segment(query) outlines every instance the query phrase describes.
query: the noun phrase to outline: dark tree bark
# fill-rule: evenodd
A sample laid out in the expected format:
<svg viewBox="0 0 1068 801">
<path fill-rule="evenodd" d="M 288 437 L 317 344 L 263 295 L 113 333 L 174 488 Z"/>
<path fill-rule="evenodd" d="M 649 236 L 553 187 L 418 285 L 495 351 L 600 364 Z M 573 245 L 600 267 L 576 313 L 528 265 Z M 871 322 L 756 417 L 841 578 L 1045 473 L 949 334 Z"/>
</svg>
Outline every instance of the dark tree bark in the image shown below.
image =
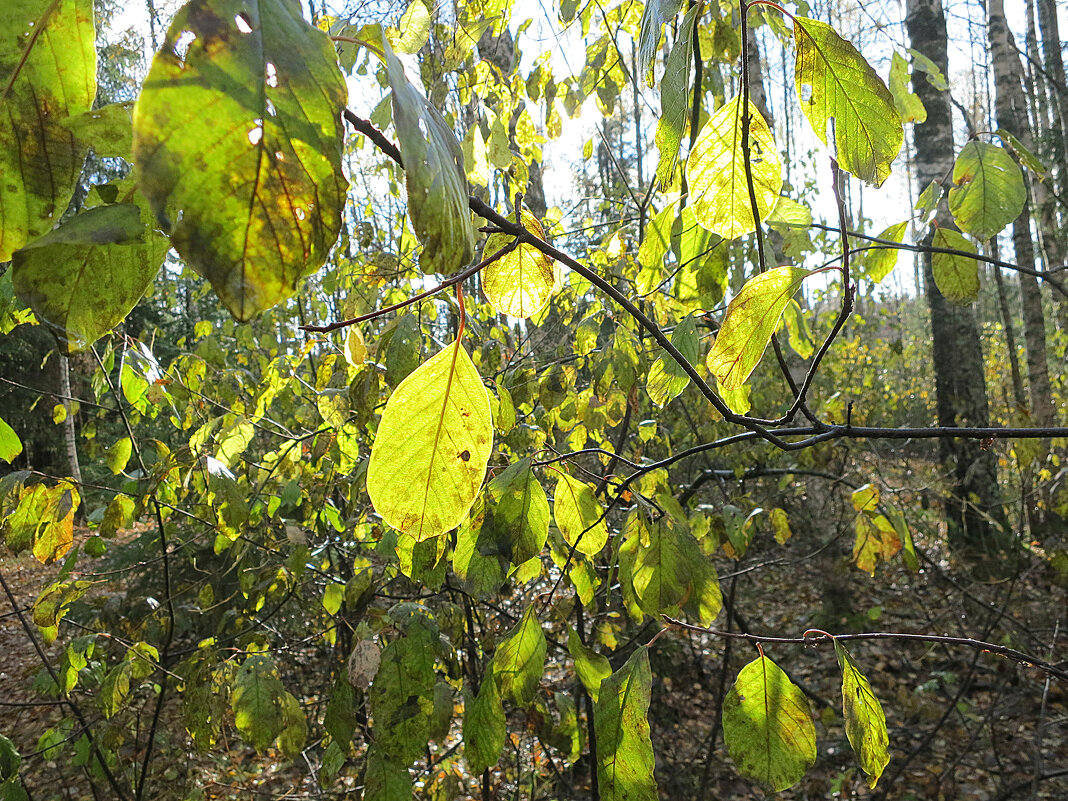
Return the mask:
<svg viewBox="0 0 1068 801">
<path fill-rule="evenodd" d="M 1032 138 L 1028 118 L 1021 63 L 1005 18 L 1003 0 L 988 0 L 988 34 L 995 76 L 996 108 L 998 125 L 1016 136 L 1025 146 L 1030 147 Z M 1055 421 L 1047 358 L 1045 317 L 1040 287 L 1034 275 L 1022 272 L 1018 275 L 1023 313 L 1023 330 L 1026 349 L 1028 381 L 1033 421 L 1041 426 L 1053 426 Z M 1022 268 L 1035 270 L 1034 246 L 1030 226 L 1030 204 L 1026 199 L 1023 210 L 1013 224 L 1013 240 L 1016 262 Z"/>
<path fill-rule="evenodd" d="M 925 292 L 930 310 L 938 421 L 940 426 L 986 426 L 989 420 L 981 346 L 973 307 L 949 303 L 935 286 L 929 253 L 922 256 Z M 998 521 L 1005 520 L 997 480 L 996 454 L 982 448 L 978 441 L 965 439 L 942 439 L 940 449 L 941 463 L 952 479 L 953 490 L 944 499 L 950 546 L 965 559 L 1003 557 L 1009 550 L 1009 541 Z M 914 166 L 917 190 L 922 191 L 932 181 L 943 182 L 951 173 L 954 157 L 954 148 L 950 101 L 946 93 L 937 91 L 926 79 L 917 79 L 914 88 L 929 112 L 926 123 L 914 127 Z M 912 47 L 933 60 L 942 71 L 948 73 L 947 32 L 941 0 L 908 0 L 906 23 Z M 944 200 L 935 219 L 940 227 L 954 225 Z M 933 231 L 924 240 L 929 244 Z"/>
</svg>

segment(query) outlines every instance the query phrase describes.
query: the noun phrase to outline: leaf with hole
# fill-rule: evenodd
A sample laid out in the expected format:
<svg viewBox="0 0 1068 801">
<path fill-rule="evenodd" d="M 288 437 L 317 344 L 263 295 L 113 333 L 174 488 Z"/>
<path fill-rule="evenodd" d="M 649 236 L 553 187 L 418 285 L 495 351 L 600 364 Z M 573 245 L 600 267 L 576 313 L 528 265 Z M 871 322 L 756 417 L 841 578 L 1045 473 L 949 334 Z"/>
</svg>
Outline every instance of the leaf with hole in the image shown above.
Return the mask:
<svg viewBox="0 0 1068 801">
<path fill-rule="evenodd" d="M 341 161 L 344 133 L 340 112 L 348 94 L 329 38 L 304 21 L 299 6 L 285 0 L 192 0 L 178 11 L 154 60 L 135 108 L 133 151 L 141 188 L 179 254 L 211 284 L 233 317 L 243 322 L 293 294 L 299 280 L 321 267 L 339 234 L 347 187 Z"/>
<path fill-rule="evenodd" d="M 725 698 L 723 705 L 723 722 L 724 742 L 731 757 L 741 774 L 756 781 L 767 790 L 779 792 L 795 785 L 816 760 L 816 734 L 808 702 L 803 693 L 771 659 L 762 655 L 743 668 Z"/>
<path fill-rule="evenodd" d="M 375 510 L 388 524 L 421 541 L 453 529 L 464 520 L 481 487 L 492 446 L 493 432 L 488 393 L 466 350 L 457 342 L 453 342 L 405 378 L 390 396 L 378 426 L 367 470 L 367 490 Z"/>
</svg>

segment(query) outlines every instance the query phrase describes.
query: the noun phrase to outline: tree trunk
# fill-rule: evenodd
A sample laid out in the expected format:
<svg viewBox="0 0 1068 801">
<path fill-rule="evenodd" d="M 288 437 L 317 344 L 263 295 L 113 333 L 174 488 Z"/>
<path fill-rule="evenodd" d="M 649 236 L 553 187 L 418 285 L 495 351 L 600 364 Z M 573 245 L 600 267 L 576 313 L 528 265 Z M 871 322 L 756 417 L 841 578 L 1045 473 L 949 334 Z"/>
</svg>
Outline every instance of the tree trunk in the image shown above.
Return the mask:
<svg viewBox="0 0 1068 801">
<path fill-rule="evenodd" d="M 1004 16 L 1003 0 L 988 0 L 988 33 L 995 76 L 996 106 L 998 125 L 1012 133 L 1027 147 L 1031 147 L 1031 135 L 1027 120 L 1026 94 L 1023 85 L 1021 64 Z M 1041 291 L 1035 276 L 1021 272 L 1018 276 L 1020 284 L 1024 334 L 1032 415 L 1034 422 L 1041 426 L 1052 426 L 1055 420 L 1046 349 L 1046 330 Z M 1017 264 L 1022 268 L 1035 270 L 1034 248 L 1031 235 L 1029 203 L 1025 200 L 1023 211 L 1013 224 L 1013 242 Z"/>
<path fill-rule="evenodd" d="M 59 357 L 59 391 L 66 414 L 64 420 L 64 437 L 70 475 L 74 482 L 80 485 L 82 481 L 77 446 L 76 431 L 74 417 L 74 407 L 71 391 L 69 358 L 60 352 Z"/>
<path fill-rule="evenodd" d="M 987 426 L 989 421 L 981 345 L 973 307 L 949 303 L 934 285 L 930 253 L 920 256 L 923 266 L 925 291 L 930 312 L 938 423 L 943 426 Z M 975 439 L 940 439 L 940 456 L 944 469 L 952 475 L 953 489 L 944 499 L 950 547 L 966 558 L 981 559 L 1008 554 L 1010 542 L 994 521 L 1004 521 L 997 478 L 997 462 L 993 451 L 983 450 Z M 953 131 L 949 98 L 924 79 L 916 79 L 914 89 L 928 110 L 927 122 L 913 128 L 916 185 L 919 191 L 950 173 L 954 158 Z M 912 47 L 932 60 L 944 73 L 948 73 L 947 31 L 941 0 L 907 0 L 906 24 Z M 937 214 L 938 226 L 954 225 L 944 201 Z M 924 240 L 929 245 L 933 231 Z"/>
<path fill-rule="evenodd" d="M 1057 185 L 1061 192 L 1065 191 L 1068 180 L 1068 87 L 1062 54 L 1056 5 L 1056 0 L 1038 0 L 1038 16 L 1042 39 L 1046 75 L 1051 85 L 1049 98 L 1055 126 L 1053 141 L 1059 143 L 1062 151 L 1053 159 L 1058 168 L 1060 181 Z"/>
</svg>

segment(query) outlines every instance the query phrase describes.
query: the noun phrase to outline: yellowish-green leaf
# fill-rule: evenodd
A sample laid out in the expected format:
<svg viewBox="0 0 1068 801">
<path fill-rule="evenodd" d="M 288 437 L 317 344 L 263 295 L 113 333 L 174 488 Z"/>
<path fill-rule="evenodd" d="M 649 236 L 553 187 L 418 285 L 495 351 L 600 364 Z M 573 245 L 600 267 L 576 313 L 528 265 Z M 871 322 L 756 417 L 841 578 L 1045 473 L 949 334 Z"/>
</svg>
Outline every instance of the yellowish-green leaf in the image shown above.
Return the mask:
<svg viewBox="0 0 1068 801">
<path fill-rule="evenodd" d="M 786 196 L 780 196 L 777 200 L 766 220 L 769 225 L 777 225 L 791 227 L 808 227 L 812 222 L 812 213 L 808 207 Z"/>
<path fill-rule="evenodd" d="M 0 263 L 10 260 L 11 254 L 32 239 L 51 230 L 65 210 L 77 184 L 89 143 L 80 140 L 63 125 L 67 120 L 90 110 L 96 94 L 96 37 L 93 0 L 58 0 L 48 3 L 37 0 L 4 0 L 0 5 L 0 104 L 0 201 Z"/>
<path fill-rule="evenodd" d="M 367 470 L 367 490 L 376 511 L 387 523 L 421 541 L 443 533 L 459 525 L 470 510 L 481 486 L 492 447 L 493 431 L 488 394 L 477 371 L 465 349 L 455 341 L 407 376 L 389 398 L 376 433 Z"/>
<path fill-rule="evenodd" d="M 828 123 L 833 117 L 834 125 L 832 148 L 841 167 L 863 181 L 879 187 L 889 175 L 892 163 L 902 146 L 904 137 L 901 119 L 888 88 L 853 45 L 840 37 L 830 25 L 813 19 L 796 17 L 794 26 L 796 50 L 795 78 L 802 109 L 819 139 L 828 145 Z"/>
<path fill-rule="evenodd" d="M 877 486 L 869 483 L 859 488 L 852 493 L 851 499 L 854 509 L 858 512 L 874 512 L 878 506 L 880 501 L 880 492 Z"/>
<path fill-rule="evenodd" d="M 113 474 L 117 475 L 124 470 L 132 454 L 132 442 L 129 437 L 123 437 L 116 441 L 108 450 L 105 457 L 107 465 Z"/>
<path fill-rule="evenodd" d="M 878 245 L 879 249 L 866 250 L 860 262 L 868 278 L 877 284 L 891 273 L 898 261 L 900 250 L 882 245 Z M 901 243 L 909 221 L 903 221 L 889 226 L 880 233 L 876 238 Z"/>
<path fill-rule="evenodd" d="M 921 100 L 908 85 L 910 80 L 908 63 L 900 54 L 895 51 L 892 56 L 890 72 L 889 87 L 895 106 L 900 114 L 902 123 L 923 123 L 927 118 L 927 111 Z"/>
<path fill-rule="evenodd" d="M 0 460 L 10 463 L 22 452 L 23 446 L 20 439 L 15 431 L 0 417 Z"/>
<path fill-rule="evenodd" d="M 978 299 L 980 284 L 977 260 L 962 254 L 935 252 L 932 256 L 932 269 L 936 286 L 943 295 L 952 302 L 966 305 Z M 939 227 L 935 230 L 931 243 L 933 247 L 957 250 L 975 254 L 976 246 L 958 232 L 951 229 Z"/>
<path fill-rule="evenodd" d="M 869 788 L 874 788 L 889 761 L 887 724 L 882 707 L 872 690 L 867 677 L 862 673 L 848 650 L 836 639 L 834 643 L 837 658 L 842 671 L 842 685 L 843 713 L 847 737 L 861 767 L 866 775 Z"/>
<path fill-rule="evenodd" d="M 999 128 L 996 133 L 1003 141 L 1017 156 L 1023 164 L 1041 180 L 1045 178 L 1047 169 L 1043 162 L 1014 135 L 1010 132 L 1003 128 Z"/>
<path fill-rule="evenodd" d="M 926 74 L 928 82 L 936 89 L 940 91 L 946 91 L 949 87 L 947 80 L 942 72 L 932 59 L 914 49 L 910 48 L 908 51 L 913 58 L 913 68 Z"/>
<path fill-rule="evenodd" d="M 533 702 L 543 670 L 547 646 L 543 630 L 535 612 L 535 605 L 531 603 L 521 619 L 499 644 L 492 660 L 493 675 L 498 683 L 501 696 L 510 699 L 517 704 L 525 706 Z"/>
<path fill-rule="evenodd" d="M 602 682 L 594 714 L 598 756 L 598 773 L 600 797 L 604 801 L 658 801 L 657 785 L 654 776 L 655 762 L 647 717 L 650 701 L 652 680 L 647 647 L 640 646 L 622 667 Z"/>
<path fill-rule="evenodd" d="M 703 227 L 729 240 L 754 230 L 759 222 L 767 217 L 779 197 L 782 185 L 782 166 L 771 131 L 763 117 L 750 101 L 748 111 L 749 122 L 748 153 L 743 148 L 743 126 L 741 96 L 736 96 L 719 109 L 705 124 L 688 157 L 687 168 L 693 208 L 697 220 Z M 757 212 L 755 219 L 749 192 L 745 163 L 747 156 L 750 161 Z"/>
<path fill-rule="evenodd" d="M 961 230 L 983 241 L 995 236 L 1021 214 L 1027 195 L 1021 170 L 1006 150 L 995 145 L 973 140 L 963 147 L 954 164 L 953 179 L 955 185 L 949 192 L 949 208 Z"/>
<path fill-rule="evenodd" d="M 668 353 L 661 353 L 649 371 L 646 388 L 653 403 L 661 407 L 682 393 L 690 381 L 689 376 L 678 363 Z M 694 315 L 689 315 L 677 325 L 671 336 L 671 342 L 691 365 L 696 365 L 699 357 L 699 343 Z"/>
<path fill-rule="evenodd" d="M 598 554 L 607 541 L 608 531 L 603 516 L 603 509 L 597 499 L 593 487 L 589 484 L 560 471 L 554 492 L 553 513 L 557 526 L 567 542 L 580 553 L 591 556 Z"/>
<path fill-rule="evenodd" d="M 388 29 L 387 34 L 390 45 L 395 52 L 407 54 L 416 54 L 428 40 L 431 21 L 430 14 L 422 0 L 413 0 L 400 19 L 397 29 Z"/>
<path fill-rule="evenodd" d="M 720 330 L 707 358 L 707 367 L 725 390 L 737 390 L 744 384 L 760 360 L 787 304 L 810 272 L 796 267 L 781 266 L 760 274 L 747 281 L 737 296 L 730 302 Z"/>
<path fill-rule="evenodd" d="M 345 356 L 346 360 L 350 366 L 357 367 L 363 365 L 366 360 L 368 350 L 362 334 L 357 326 L 353 325 L 348 328 L 346 336 L 345 349 Z"/>
<path fill-rule="evenodd" d="M 506 718 L 499 692 L 496 679 L 492 673 L 487 673 L 484 677 L 477 695 L 466 694 L 463 727 L 464 753 L 472 775 L 480 775 L 484 770 L 498 763 L 506 741 Z"/>
<path fill-rule="evenodd" d="M 170 230 L 172 244 L 187 262 L 210 281 L 223 303 L 242 322 L 293 294 L 299 280 L 322 266 L 340 231 L 347 187 L 341 164 L 344 134 L 340 112 L 349 96 L 328 35 L 306 24 L 298 5 L 286 0 L 192 0 L 179 10 L 153 63 L 135 108 L 133 150 L 142 189 L 158 219 Z"/>
<path fill-rule="evenodd" d="M 668 58 L 660 85 L 661 105 L 662 113 L 656 129 L 655 140 L 659 153 L 656 175 L 661 189 L 666 190 L 674 176 L 682 136 L 685 128 L 689 106 L 689 82 L 693 53 L 692 37 L 695 21 L 703 6 L 699 3 L 691 6 L 685 15 Z M 651 6 L 651 2 L 646 4 L 646 10 Z"/>
<path fill-rule="evenodd" d="M 525 319 L 533 316 L 543 309 L 551 297 L 555 284 L 554 262 L 530 244 L 523 243 L 483 269 L 483 289 L 489 301 L 499 313 Z M 533 213 L 523 208 L 521 215 L 523 226 L 538 238 L 544 240 L 544 232 L 541 223 Z M 505 234 L 494 234 L 489 237 L 483 251 L 486 258 L 509 244 L 513 238 Z"/>
<path fill-rule="evenodd" d="M 264 654 L 252 654 L 247 657 L 237 672 L 231 699 L 231 705 L 235 715 L 235 724 L 238 730 L 257 751 L 265 751 L 283 730 L 282 697 L 285 692 L 272 659 Z"/>
<path fill-rule="evenodd" d="M 385 55 L 392 95 L 393 116 L 405 168 L 409 215 L 416 234 L 423 248 L 419 263 L 424 273 L 451 273 L 468 262 L 474 249 L 475 235 L 468 206 L 467 182 L 462 150 L 452 129 L 437 110 L 409 82 L 400 63 L 386 44 Z"/>
<path fill-rule="evenodd" d="M 723 710 L 724 743 L 740 774 L 756 781 L 767 790 L 779 792 L 795 785 L 816 760 L 816 734 L 808 702 L 802 692 L 772 660 L 762 655 L 744 667 L 724 699 Z"/>
<path fill-rule="evenodd" d="M 568 651 L 574 662 L 576 674 L 584 687 L 594 702 L 598 700 L 601 683 L 611 675 L 612 671 L 608 659 L 582 643 L 576 631 L 569 627 L 568 641 L 567 645 Z"/>
</svg>

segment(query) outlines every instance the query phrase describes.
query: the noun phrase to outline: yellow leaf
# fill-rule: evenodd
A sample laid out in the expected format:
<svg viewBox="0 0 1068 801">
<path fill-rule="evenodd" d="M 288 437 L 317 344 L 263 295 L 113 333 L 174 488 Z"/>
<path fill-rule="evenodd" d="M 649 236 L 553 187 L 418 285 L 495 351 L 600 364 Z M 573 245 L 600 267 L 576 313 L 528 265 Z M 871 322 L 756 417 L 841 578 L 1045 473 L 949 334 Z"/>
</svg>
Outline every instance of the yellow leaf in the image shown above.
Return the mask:
<svg viewBox="0 0 1068 801">
<path fill-rule="evenodd" d="M 487 266 L 483 272 L 483 288 L 489 301 L 499 313 L 521 318 L 528 318 L 538 313 L 548 303 L 555 285 L 553 261 L 530 244 L 522 244 Z M 506 234 L 494 234 L 488 238 L 484 251 L 484 257 L 488 257 L 510 243 L 511 237 Z M 539 238 L 544 239 L 543 228 L 535 215 L 524 209 L 520 215 L 525 228 Z"/>
<path fill-rule="evenodd" d="M 748 111 L 750 122 L 748 155 L 742 147 L 741 97 L 735 97 L 719 109 L 705 124 L 688 158 L 688 175 L 696 219 L 703 227 L 729 240 L 755 230 L 757 222 L 754 218 L 744 160 L 749 157 L 759 220 L 767 218 L 778 199 L 782 185 L 782 166 L 771 131 L 763 117 L 750 101 Z"/>
<path fill-rule="evenodd" d="M 466 516 L 482 484 L 492 446 L 493 432 L 488 393 L 466 350 L 455 341 L 407 376 L 398 386 L 385 406 L 371 452 L 367 475 L 367 490 L 375 510 L 387 523 L 421 542 L 458 526 Z"/>
</svg>

